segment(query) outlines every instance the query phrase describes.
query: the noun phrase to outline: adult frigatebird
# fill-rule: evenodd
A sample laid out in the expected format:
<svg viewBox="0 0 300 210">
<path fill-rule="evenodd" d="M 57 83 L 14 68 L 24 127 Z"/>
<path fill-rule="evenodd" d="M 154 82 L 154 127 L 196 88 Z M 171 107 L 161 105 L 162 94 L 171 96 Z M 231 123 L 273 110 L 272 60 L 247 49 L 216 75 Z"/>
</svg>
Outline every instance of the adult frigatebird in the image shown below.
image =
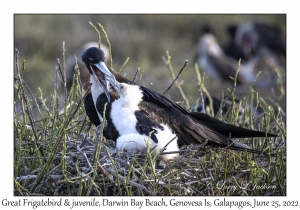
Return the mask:
<svg viewBox="0 0 300 210">
<path fill-rule="evenodd" d="M 77 50 L 69 56 L 67 57 L 66 62 L 67 69 L 66 74 L 66 87 L 69 93 L 73 83 L 73 79 L 75 71 L 74 71 L 76 63 L 75 60 L 74 56 L 76 56 L 76 58 L 79 58 L 81 56 L 82 52 L 86 50 L 91 47 L 95 47 L 99 46 L 99 43 L 97 42 L 87 42 Z M 90 77 L 88 72 L 81 70 L 84 68 L 84 64 L 80 61 L 78 61 L 78 65 L 80 73 L 80 79 L 82 84 L 84 84 L 88 82 Z M 104 54 L 108 54 L 109 51 L 107 46 L 105 44 L 101 43 L 101 49 L 106 53 Z M 109 55 L 104 59 L 107 61 L 109 60 Z"/>
<path fill-rule="evenodd" d="M 188 112 L 182 107 L 163 95 L 159 93 L 130 81 L 114 70 L 106 66 L 104 62 L 104 52 L 95 46 L 86 50 L 82 56 L 82 60 L 85 64 L 90 74 L 91 89 L 92 95 L 85 103 L 87 113 L 90 118 L 95 115 L 98 116 L 100 122 L 104 121 L 102 117 L 104 103 L 108 102 L 106 113 L 107 122 L 104 133 L 105 137 L 115 140 L 118 150 L 125 146 L 129 149 L 134 151 L 146 149 L 146 144 L 145 140 L 149 135 L 151 140 L 150 145 L 152 146 L 156 145 L 158 150 L 162 149 L 171 139 L 175 138 L 166 149 L 167 151 L 176 150 L 183 144 L 200 144 L 206 142 L 208 146 L 227 147 L 237 150 L 247 150 L 251 152 L 259 152 L 244 144 L 232 140 L 232 138 L 263 137 L 274 137 L 275 135 L 234 126 L 223 122 L 204 113 L 194 112 Z M 162 158 L 166 160 L 173 159 L 177 155 L 163 155 Z M 95 108 L 90 112 L 90 111 L 94 104 Z"/>
</svg>

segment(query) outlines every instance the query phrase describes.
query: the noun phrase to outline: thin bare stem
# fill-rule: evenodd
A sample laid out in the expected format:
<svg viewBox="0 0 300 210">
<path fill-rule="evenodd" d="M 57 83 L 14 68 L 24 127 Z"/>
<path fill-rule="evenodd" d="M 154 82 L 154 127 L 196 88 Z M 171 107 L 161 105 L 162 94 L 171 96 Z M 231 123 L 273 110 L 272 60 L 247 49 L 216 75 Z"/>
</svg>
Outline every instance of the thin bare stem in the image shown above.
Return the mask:
<svg viewBox="0 0 300 210">
<path fill-rule="evenodd" d="M 121 72 L 125 66 L 128 62 L 130 58 L 128 56 L 127 58 L 123 64 L 122 65 L 119 71 L 120 74 Z"/>
<path fill-rule="evenodd" d="M 62 48 L 63 57 L 64 67 L 62 76 L 63 80 L 64 95 L 65 101 L 65 106 L 67 102 L 67 95 L 66 80 L 66 66 L 65 51 L 66 51 L 65 48 L 65 41 L 63 41 Z"/>
<path fill-rule="evenodd" d="M 95 25 L 94 26 L 92 22 L 89 22 L 90 25 L 94 28 L 98 35 L 98 47 L 101 48 L 101 36 L 99 31 Z"/>
<path fill-rule="evenodd" d="M 169 91 L 175 82 L 179 77 L 183 70 L 186 66 L 188 64 L 188 60 L 186 60 L 183 66 L 176 77 L 171 84 L 163 93 L 164 94 Z"/>
<path fill-rule="evenodd" d="M 106 32 L 103 26 L 99 23 L 98 24 L 102 30 L 104 34 L 105 35 L 109 50 L 110 58 L 110 68 L 112 68 L 112 63 L 113 59 L 112 61 L 112 55 L 111 44 L 109 40 Z"/>
<path fill-rule="evenodd" d="M 166 51 L 167 56 L 167 60 L 163 55 L 162 58 L 164 62 L 168 68 L 170 73 L 173 80 L 175 80 L 175 76 L 174 73 L 171 63 L 171 56 L 170 56 L 168 51 Z M 178 89 L 180 91 L 181 95 L 185 102 L 187 107 L 191 107 L 189 105 L 189 102 L 186 97 L 182 89 L 180 84 L 176 81 L 175 81 L 175 85 Z"/>
<path fill-rule="evenodd" d="M 22 82 L 23 84 L 29 92 L 31 94 L 32 98 L 34 101 L 38 110 L 39 113 L 42 117 L 42 114 L 40 110 L 39 105 L 35 96 L 30 89 L 24 80 L 22 78 Z"/>
<path fill-rule="evenodd" d="M 139 71 L 140 71 L 140 67 L 139 66 L 136 70 L 134 77 L 132 81 L 134 82 L 136 78 Z"/>
</svg>

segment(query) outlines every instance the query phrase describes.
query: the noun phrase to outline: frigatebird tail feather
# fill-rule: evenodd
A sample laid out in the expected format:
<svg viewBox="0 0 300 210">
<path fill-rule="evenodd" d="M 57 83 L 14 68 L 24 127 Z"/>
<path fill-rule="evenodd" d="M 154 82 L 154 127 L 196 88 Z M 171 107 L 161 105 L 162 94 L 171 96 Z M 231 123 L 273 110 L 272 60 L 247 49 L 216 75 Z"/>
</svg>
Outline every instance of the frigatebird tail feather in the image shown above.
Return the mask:
<svg viewBox="0 0 300 210">
<path fill-rule="evenodd" d="M 249 129 L 243 128 L 236 126 L 228 124 L 216 118 L 210 116 L 204 113 L 196 112 L 191 112 L 190 115 L 192 117 L 199 123 L 204 125 L 209 128 L 223 134 L 223 135 L 228 136 L 230 135 L 231 138 L 240 138 L 261 137 L 276 137 L 277 135 L 272 134 L 264 132 L 251 130 Z"/>
</svg>

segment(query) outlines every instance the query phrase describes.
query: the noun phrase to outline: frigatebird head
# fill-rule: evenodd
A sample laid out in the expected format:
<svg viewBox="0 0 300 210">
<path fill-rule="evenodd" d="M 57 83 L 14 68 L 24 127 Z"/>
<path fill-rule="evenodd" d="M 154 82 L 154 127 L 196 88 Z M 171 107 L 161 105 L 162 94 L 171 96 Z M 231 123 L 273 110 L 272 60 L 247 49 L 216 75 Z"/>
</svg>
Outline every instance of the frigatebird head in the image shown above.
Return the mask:
<svg viewBox="0 0 300 210">
<path fill-rule="evenodd" d="M 120 91 L 120 87 L 118 82 L 116 81 L 115 77 L 110 71 L 104 62 L 105 56 L 104 51 L 99 48 L 95 47 L 91 47 L 86 50 L 82 55 L 82 60 L 85 64 L 88 69 L 90 74 L 94 76 L 105 93 L 108 99 L 109 102 L 110 100 L 110 95 L 109 95 L 107 82 L 109 82 L 116 91 L 118 92 Z"/>
</svg>

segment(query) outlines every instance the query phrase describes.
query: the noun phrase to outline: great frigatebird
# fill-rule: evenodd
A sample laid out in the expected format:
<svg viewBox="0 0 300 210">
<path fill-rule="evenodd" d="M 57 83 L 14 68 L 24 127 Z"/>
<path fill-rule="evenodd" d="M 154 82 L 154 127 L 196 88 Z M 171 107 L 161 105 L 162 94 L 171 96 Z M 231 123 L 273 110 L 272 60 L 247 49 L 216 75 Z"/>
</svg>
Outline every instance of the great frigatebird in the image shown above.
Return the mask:
<svg viewBox="0 0 300 210">
<path fill-rule="evenodd" d="M 105 55 L 102 50 L 96 47 L 93 47 L 86 50 L 82 55 L 82 61 L 85 63 L 90 75 L 92 97 L 89 97 L 85 103 L 87 113 L 92 122 L 96 120 L 90 115 L 97 115 L 101 123 L 103 120 L 102 116 L 104 104 L 108 102 L 106 113 L 107 122 L 104 133 L 105 137 L 109 138 L 115 141 L 118 149 L 126 146 L 133 151 L 145 149 L 147 145 L 145 141 L 149 135 L 151 140 L 150 145 L 152 146 L 156 145 L 158 149 L 162 149 L 171 139 L 175 138 L 167 148 L 167 151 L 176 150 L 183 144 L 200 144 L 207 141 L 209 146 L 226 147 L 237 150 L 247 150 L 251 152 L 259 152 L 244 144 L 232 140 L 232 138 L 263 137 L 274 137 L 275 135 L 263 132 L 250 130 L 225 123 L 204 113 L 194 112 L 188 112 L 182 107 L 163 95 L 159 93 L 130 81 L 114 70 L 106 66 L 104 62 Z M 173 159 L 176 155 L 162 156 L 165 160 Z M 94 105 L 94 109 L 90 109 Z"/>
</svg>

